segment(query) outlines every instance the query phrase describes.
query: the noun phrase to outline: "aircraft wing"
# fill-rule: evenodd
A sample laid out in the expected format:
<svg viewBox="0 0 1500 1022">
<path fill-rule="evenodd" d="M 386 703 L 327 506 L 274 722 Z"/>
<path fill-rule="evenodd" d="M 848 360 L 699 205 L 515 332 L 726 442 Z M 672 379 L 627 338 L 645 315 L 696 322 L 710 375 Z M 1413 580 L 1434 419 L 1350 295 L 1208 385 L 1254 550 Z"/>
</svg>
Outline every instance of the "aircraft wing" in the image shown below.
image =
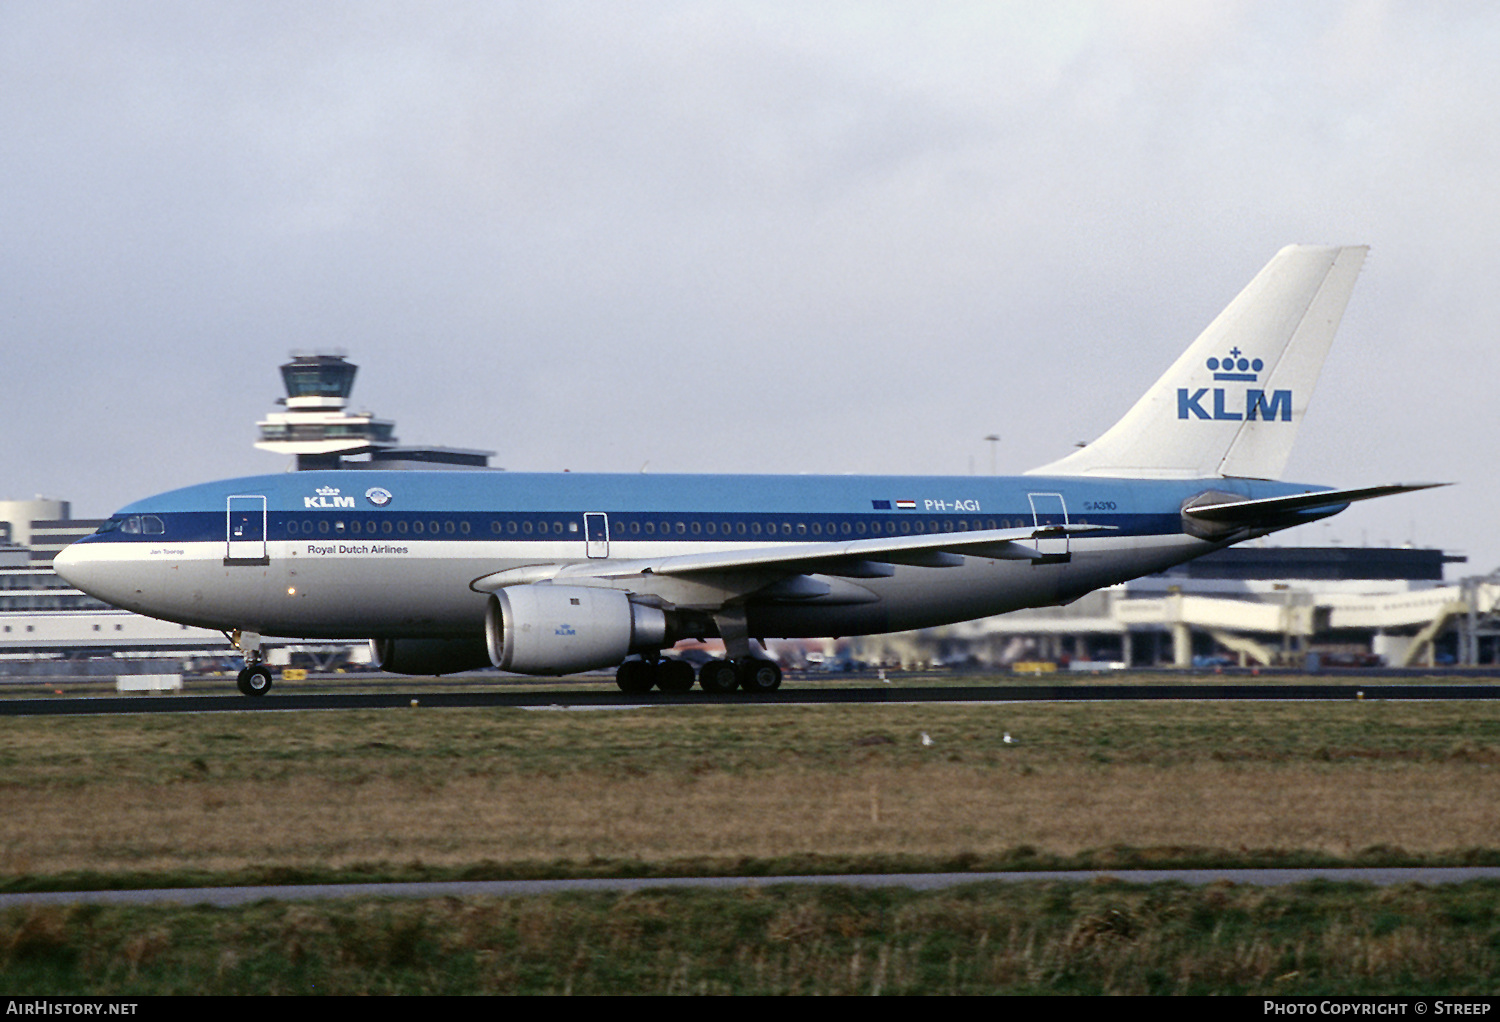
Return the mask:
<svg viewBox="0 0 1500 1022">
<path fill-rule="evenodd" d="M 1446 483 L 1418 483 L 1414 484 L 1392 484 L 1354 489 L 1321 491 L 1260 499 L 1233 499 L 1221 494 L 1210 496 L 1205 502 L 1184 507 L 1183 513 L 1190 518 L 1217 525 L 1257 525 L 1279 516 L 1309 511 L 1341 508 L 1353 502 L 1394 494 L 1450 485 Z"/>
<path fill-rule="evenodd" d="M 1026 542 L 1067 536 L 1113 531 L 1114 527 L 1083 524 L 1061 524 L 1020 528 L 874 538 L 846 541 L 735 549 L 641 559 L 587 561 L 530 565 L 505 570 L 474 580 L 470 588 L 489 593 L 508 586 L 555 580 L 616 579 L 643 576 L 679 577 L 741 573 L 790 576 L 813 573 L 854 578 L 887 577 L 897 564 L 939 568 L 961 565 L 963 555 L 1012 560 L 1038 560 L 1045 556 Z"/>
</svg>

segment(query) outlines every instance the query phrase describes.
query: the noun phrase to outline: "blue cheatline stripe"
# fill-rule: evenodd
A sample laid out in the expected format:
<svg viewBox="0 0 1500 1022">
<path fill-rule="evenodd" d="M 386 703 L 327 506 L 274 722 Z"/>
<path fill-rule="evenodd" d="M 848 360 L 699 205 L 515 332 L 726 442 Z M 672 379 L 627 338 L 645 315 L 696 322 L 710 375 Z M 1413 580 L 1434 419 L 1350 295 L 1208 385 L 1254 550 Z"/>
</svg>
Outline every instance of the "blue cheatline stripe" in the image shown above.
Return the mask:
<svg viewBox="0 0 1500 1022">
<path fill-rule="evenodd" d="M 850 514 L 815 514 L 635 512 L 606 512 L 612 541 L 701 542 L 828 542 L 880 537 L 961 533 L 986 529 L 1027 528 L 1035 523 L 1030 509 L 1008 513 L 935 514 L 903 511 Z M 340 510 L 269 511 L 265 539 L 269 542 L 342 539 L 466 542 L 584 541 L 583 511 L 520 512 L 374 511 Z M 98 535 L 95 541 L 157 544 L 226 541 L 225 512 L 162 512 L 163 532 L 144 535 L 117 530 Z M 1182 532 L 1179 514 L 1071 514 L 1068 521 L 1114 527 L 1109 536 L 1163 535 Z"/>
</svg>

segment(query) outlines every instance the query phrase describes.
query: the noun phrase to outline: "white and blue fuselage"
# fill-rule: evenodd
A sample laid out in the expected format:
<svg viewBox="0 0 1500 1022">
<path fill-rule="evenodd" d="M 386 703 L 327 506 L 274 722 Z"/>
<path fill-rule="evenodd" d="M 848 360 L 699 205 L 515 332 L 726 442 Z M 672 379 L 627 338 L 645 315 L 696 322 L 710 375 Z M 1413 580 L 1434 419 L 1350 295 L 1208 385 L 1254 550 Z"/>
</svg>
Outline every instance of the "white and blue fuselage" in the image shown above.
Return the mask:
<svg viewBox="0 0 1500 1022">
<path fill-rule="evenodd" d="M 192 486 L 129 505 L 66 556 L 65 566 L 87 589 L 118 606 L 190 625 L 308 638 L 457 637 L 482 633 L 488 591 L 473 584 L 503 571 L 536 565 L 647 562 L 694 554 L 784 550 L 878 539 L 916 539 L 1063 525 L 1103 529 L 1021 541 L 1042 556 L 1024 559 L 963 556 L 934 566 L 895 563 L 884 577 L 805 572 L 828 593 L 746 596 L 750 635 L 783 637 L 864 634 L 918 628 L 1072 600 L 1088 591 L 1165 569 L 1225 544 L 1187 534 L 1181 509 L 1187 500 L 1208 490 L 1249 499 L 1303 493 L 1315 488 L 1283 483 L 1217 479 L 1172 481 L 1034 477 L 696 476 L 338 471 L 263 476 Z M 1340 506 L 1300 513 L 1306 521 L 1340 510 Z"/>
<path fill-rule="evenodd" d="M 1091 445 L 1020 477 L 612 475 L 349 470 L 261 476 L 187 487 L 132 504 L 55 559 L 56 570 L 82 589 L 125 609 L 181 623 L 232 631 L 248 654 L 240 688 L 261 695 L 271 676 L 259 663 L 259 637 L 372 638 L 382 665 L 412 673 L 443 673 L 491 664 L 520 673 L 549 674 L 620 664 L 621 688 L 681 690 L 695 681 L 691 667 L 659 656 L 681 638 L 719 636 L 729 656 L 701 668 L 696 681 L 710 691 L 775 689 L 780 671 L 753 653 L 752 638 L 836 636 L 922 628 L 1072 600 L 1091 590 L 1155 572 L 1229 544 L 1339 512 L 1350 502 L 1416 488 L 1401 484 L 1344 491 L 1277 482 L 1366 251 L 1361 247 L 1290 247 L 1279 253 L 1116 425 Z"/>
</svg>

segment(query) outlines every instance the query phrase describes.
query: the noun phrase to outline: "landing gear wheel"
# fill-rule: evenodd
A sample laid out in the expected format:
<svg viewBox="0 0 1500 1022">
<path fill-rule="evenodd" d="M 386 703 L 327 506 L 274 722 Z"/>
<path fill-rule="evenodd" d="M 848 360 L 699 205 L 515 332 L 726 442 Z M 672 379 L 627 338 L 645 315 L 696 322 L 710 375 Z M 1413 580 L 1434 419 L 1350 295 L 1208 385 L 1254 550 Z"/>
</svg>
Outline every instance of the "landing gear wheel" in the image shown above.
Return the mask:
<svg viewBox="0 0 1500 1022">
<path fill-rule="evenodd" d="M 726 694 L 734 691 L 741 682 L 735 664 L 727 660 L 713 659 L 704 663 L 699 670 L 698 681 L 703 691 L 713 694 Z"/>
<path fill-rule="evenodd" d="M 694 680 L 694 674 L 691 664 L 681 660 L 668 658 L 661 661 L 657 671 L 657 688 L 664 693 L 683 693 L 691 690 Z"/>
<path fill-rule="evenodd" d="M 750 657 L 741 661 L 736 665 L 741 689 L 748 693 L 769 693 L 778 690 L 782 681 L 782 673 L 778 664 L 771 660 L 757 657 Z"/>
<path fill-rule="evenodd" d="M 617 671 L 616 680 L 618 688 L 624 692 L 634 694 L 649 692 L 657 680 L 657 668 L 655 664 L 642 660 L 627 660 L 621 664 Z"/>
<path fill-rule="evenodd" d="M 263 665 L 256 665 L 245 668 L 239 672 L 237 682 L 239 689 L 244 695 L 258 697 L 266 695 L 272 687 L 273 679 L 270 669 Z"/>
</svg>

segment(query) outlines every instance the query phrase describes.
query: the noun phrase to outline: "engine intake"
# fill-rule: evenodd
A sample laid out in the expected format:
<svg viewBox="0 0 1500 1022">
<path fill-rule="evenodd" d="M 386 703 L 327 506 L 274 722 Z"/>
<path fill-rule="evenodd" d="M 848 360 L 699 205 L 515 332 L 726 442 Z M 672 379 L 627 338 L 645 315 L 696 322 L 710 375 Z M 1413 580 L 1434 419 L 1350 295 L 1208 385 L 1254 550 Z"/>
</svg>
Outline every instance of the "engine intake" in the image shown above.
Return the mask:
<svg viewBox="0 0 1500 1022">
<path fill-rule="evenodd" d="M 666 619 L 661 609 L 632 602 L 627 594 L 618 590 L 546 584 L 531 584 L 503 588 L 491 595 L 486 612 L 486 637 L 490 662 L 501 670 L 534 675 L 557 675 L 617 665 L 633 651 L 655 651 L 666 644 Z"/>
</svg>

